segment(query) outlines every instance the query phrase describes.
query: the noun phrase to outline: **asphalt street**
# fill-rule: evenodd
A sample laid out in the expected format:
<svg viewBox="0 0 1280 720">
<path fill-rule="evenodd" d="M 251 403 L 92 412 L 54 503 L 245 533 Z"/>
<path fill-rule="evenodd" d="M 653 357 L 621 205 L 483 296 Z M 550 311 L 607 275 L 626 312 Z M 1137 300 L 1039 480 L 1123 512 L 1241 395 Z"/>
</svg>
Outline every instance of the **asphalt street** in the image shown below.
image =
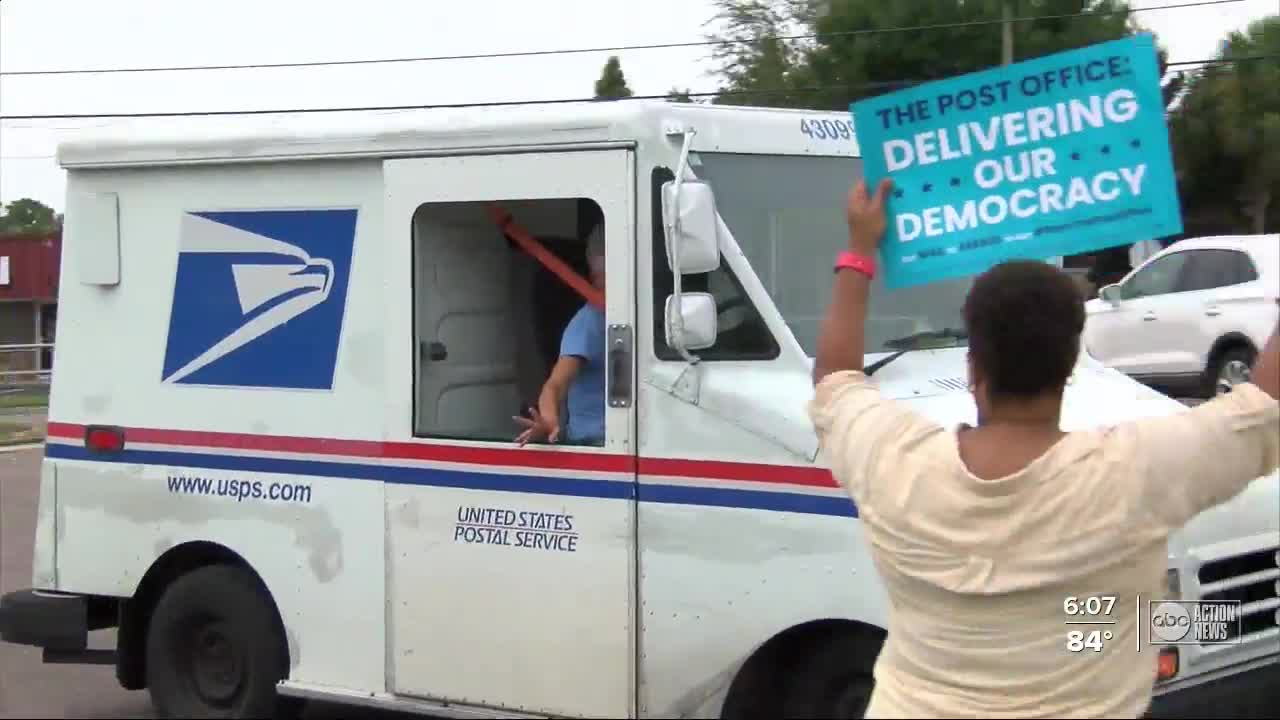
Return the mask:
<svg viewBox="0 0 1280 720">
<path fill-rule="evenodd" d="M 82 718 L 116 718 L 153 717 L 146 693 L 131 693 L 119 688 L 112 667 L 57 666 L 43 665 L 39 649 L 0 643 L 0 717 Z M 0 453 L 0 593 L 30 586 L 31 557 L 38 496 L 37 483 L 42 447 Z M 110 647 L 113 639 L 108 631 L 95 638 L 96 647 Z"/>
<path fill-rule="evenodd" d="M 87 718 L 98 719 L 155 718 L 147 692 L 127 692 L 117 684 L 112 666 L 44 665 L 38 649 L 0 643 L 0 718 Z M 0 594 L 30 586 L 32 549 L 38 494 L 38 469 L 44 448 L 38 447 L 0 452 Z M 402 720 L 415 716 L 350 708 L 324 703 L 309 703 L 304 716 L 305 720 L 331 720 L 357 718 L 376 720 Z M 114 646 L 113 630 L 96 633 L 90 647 L 110 648 Z"/>
<path fill-rule="evenodd" d="M 44 665 L 39 650 L 0 643 L 0 718 L 136 718 L 155 717 L 147 693 L 124 691 L 116 682 L 112 666 Z M 39 445 L 22 449 L 0 450 L 0 593 L 29 586 L 36 505 L 38 470 L 44 447 Z M 1267 687 L 1227 690 L 1215 697 L 1205 697 L 1201 707 L 1188 713 L 1157 713 L 1157 717 L 1204 717 L 1232 718 L 1247 717 L 1275 717 L 1274 710 L 1280 707 L 1280 684 L 1272 683 Z M 412 716 L 311 702 L 303 717 L 312 720 L 362 717 L 377 720 L 401 720 Z M 91 646 L 107 648 L 114 646 L 112 631 L 103 631 L 95 636 Z"/>
</svg>

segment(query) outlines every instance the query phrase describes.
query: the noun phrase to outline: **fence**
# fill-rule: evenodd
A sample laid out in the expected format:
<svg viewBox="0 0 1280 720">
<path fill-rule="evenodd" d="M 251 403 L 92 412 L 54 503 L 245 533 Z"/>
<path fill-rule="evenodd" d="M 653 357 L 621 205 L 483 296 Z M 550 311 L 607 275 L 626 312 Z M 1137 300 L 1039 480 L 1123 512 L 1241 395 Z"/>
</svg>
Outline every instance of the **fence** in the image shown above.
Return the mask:
<svg viewBox="0 0 1280 720">
<path fill-rule="evenodd" d="M 32 343 L 30 344 L 20 344 L 0 345 L 0 385 L 48 385 L 52 365 L 54 343 Z"/>
</svg>

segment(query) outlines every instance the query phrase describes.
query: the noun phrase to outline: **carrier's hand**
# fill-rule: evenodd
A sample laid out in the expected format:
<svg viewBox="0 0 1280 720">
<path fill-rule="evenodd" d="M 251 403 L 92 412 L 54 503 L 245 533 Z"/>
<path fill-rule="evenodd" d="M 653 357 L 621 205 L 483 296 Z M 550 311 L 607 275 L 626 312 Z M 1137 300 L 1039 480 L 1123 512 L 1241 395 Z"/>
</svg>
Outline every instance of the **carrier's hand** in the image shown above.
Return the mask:
<svg viewBox="0 0 1280 720">
<path fill-rule="evenodd" d="M 542 415 L 536 407 L 530 407 L 530 417 L 513 416 L 514 420 L 525 428 L 515 439 L 521 447 L 531 442 L 540 442 L 545 441 L 553 443 L 559 441 L 560 431 L 558 418 Z"/>
<path fill-rule="evenodd" d="M 849 193 L 847 203 L 846 213 L 850 236 L 851 249 L 862 254 L 873 255 L 877 252 L 886 229 L 887 223 L 885 205 L 888 193 L 892 186 L 892 181 L 886 177 L 880 182 L 873 196 L 869 194 L 864 180 L 859 180 Z"/>
</svg>

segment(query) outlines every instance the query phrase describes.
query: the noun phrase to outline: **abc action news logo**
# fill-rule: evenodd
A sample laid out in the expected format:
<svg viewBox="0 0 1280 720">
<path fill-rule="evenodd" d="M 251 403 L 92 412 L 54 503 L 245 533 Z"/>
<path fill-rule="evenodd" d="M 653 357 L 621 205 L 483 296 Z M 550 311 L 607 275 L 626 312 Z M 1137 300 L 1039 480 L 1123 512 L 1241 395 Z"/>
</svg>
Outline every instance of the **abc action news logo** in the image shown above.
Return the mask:
<svg viewBox="0 0 1280 720">
<path fill-rule="evenodd" d="M 1236 644 L 1240 642 L 1242 633 L 1240 601 L 1212 601 L 1164 600 L 1150 602 L 1150 642 L 1157 645 L 1198 644 Z"/>
</svg>

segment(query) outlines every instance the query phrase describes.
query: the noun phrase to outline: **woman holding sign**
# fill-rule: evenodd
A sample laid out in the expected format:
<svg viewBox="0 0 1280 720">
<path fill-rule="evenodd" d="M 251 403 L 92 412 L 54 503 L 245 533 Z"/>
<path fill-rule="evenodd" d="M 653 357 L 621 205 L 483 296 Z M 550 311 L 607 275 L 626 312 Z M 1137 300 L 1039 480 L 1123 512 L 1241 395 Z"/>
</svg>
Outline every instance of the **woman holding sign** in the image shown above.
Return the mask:
<svg viewBox="0 0 1280 720">
<path fill-rule="evenodd" d="M 1085 315 L 1071 278 L 1047 263 L 1020 261 L 1000 264 L 977 278 L 963 308 L 969 339 L 969 380 L 978 410 L 978 427 L 944 428 L 883 397 L 862 372 L 868 292 L 885 226 L 886 180 L 871 197 L 861 182 L 848 196 L 849 251 L 838 257 L 833 295 L 818 342 L 811 416 L 833 474 L 854 499 L 892 603 L 888 638 L 878 658 L 868 717 L 1138 717 L 1147 709 L 1156 675 L 1156 651 L 1139 649 L 1140 604 L 1163 597 L 1168 536 L 1197 514 L 1232 497 L 1280 463 L 1280 341 L 1273 332 L 1249 384 L 1183 413 L 1093 431 L 1065 433 L 1058 429 L 1064 390 L 1079 353 Z M 1106 626 L 1114 635 L 1100 652 L 1072 654 L 1065 649 L 1064 598 L 1103 595 L 1114 598 Z"/>
</svg>

